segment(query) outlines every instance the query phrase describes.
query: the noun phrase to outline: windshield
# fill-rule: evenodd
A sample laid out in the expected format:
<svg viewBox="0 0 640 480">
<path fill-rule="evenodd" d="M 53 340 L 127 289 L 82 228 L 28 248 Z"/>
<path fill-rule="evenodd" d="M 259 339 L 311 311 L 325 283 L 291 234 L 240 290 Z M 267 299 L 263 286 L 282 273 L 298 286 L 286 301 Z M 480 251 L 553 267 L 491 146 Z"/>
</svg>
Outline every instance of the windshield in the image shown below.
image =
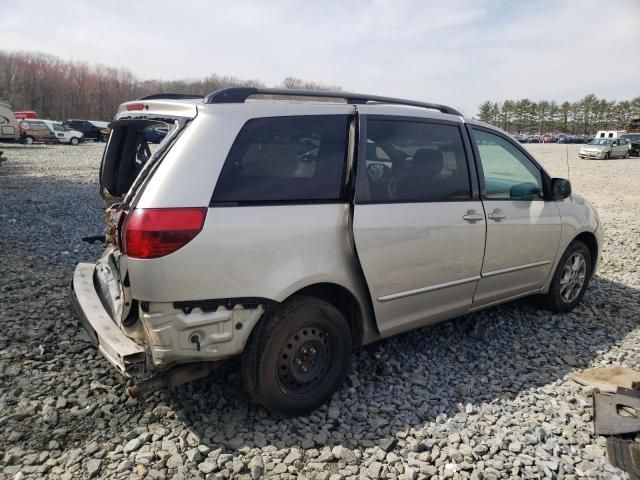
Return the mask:
<svg viewBox="0 0 640 480">
<path fill-rule="evenodd" d="M 607 139 L 595 139 L 588 143 L 591 145 L 602 145 L 606 146 L 611 145 L 612 141 L 613 140 Z"/>
<path fill-rule="evenodd" d="M 640 134 L 636 135 L 624 135 L 619 138 L 624 139 L 631 141 L 636 141 L 640 140 Z"/>
</svg>

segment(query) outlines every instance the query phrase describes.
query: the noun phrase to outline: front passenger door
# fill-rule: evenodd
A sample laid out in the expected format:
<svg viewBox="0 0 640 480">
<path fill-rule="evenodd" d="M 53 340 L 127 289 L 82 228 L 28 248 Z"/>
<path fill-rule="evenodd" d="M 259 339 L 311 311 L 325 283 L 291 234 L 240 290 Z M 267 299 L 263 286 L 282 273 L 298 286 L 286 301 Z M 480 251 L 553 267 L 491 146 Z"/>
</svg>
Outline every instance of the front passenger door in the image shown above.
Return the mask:
<svg viewBox="0 0 640 480">
<path fill-rule="evenodd" d="M 481 276 L 473 301 L 474 308 L 536 291 L 543 286 L 550 272 L 558 250 L 561 230 L 561 221 L 556 201 L 544 199 L 543 188 L 544 172 L 520 147 L 505 136 L 494 131 L 473 126 L 471 130 L 478 162 L 481 196 L 487 218 L 486 248 Z"/>
</svg>

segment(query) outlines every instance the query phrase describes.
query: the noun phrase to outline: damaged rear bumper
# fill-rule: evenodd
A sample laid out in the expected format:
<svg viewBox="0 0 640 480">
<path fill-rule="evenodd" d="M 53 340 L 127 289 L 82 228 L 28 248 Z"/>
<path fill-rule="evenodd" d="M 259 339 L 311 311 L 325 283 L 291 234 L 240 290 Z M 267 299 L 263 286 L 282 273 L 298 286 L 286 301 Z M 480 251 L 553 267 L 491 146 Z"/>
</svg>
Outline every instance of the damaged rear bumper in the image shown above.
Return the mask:
<svg viewBox="0 0 640 480">
<path fill-rule="evenodd" d="M 94 278 L 95 264 L 87 263 L 80 263 L 76 267 L 70 289 L 70 297 L 73 308 L 82 325 L 105 358 L 123 373 L 128 376 L 136 376 L 144 373 L 146 353 L 144 348 L 125 335 L 112 319 L 105 309 L 96 291 L 94 284 Z"/>
</svg>

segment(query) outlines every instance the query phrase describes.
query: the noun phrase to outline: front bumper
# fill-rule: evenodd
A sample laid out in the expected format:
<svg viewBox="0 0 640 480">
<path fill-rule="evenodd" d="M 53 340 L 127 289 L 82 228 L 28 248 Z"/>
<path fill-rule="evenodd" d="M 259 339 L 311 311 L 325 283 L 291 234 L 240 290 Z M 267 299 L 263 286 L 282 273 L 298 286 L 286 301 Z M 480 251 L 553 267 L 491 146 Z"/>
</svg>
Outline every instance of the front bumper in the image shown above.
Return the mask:
<svg viewBox="0 0 640 480">
<path fill-rule="evenodd" d="M 579 153 L 579 157 L 583 159 L 589 158 L 594 159 L 604 159 L 605 156 L 607 152 L 596 152 L 580 151 Z"/>
<path fill-rule="evenodd" d="M 70 297 L 72 306 L 82 325 L 105 358 L 126 376 L 133 376 L 142 374 L 144 370 L 146 354 L 144 348 L 125 335 L 114 322 L 105 309 L 96 291 L 94 284 L 94 277 L 95 265 L 90 263 L 79 263 L 75 270 L 70 289 Z"/>
</svg>

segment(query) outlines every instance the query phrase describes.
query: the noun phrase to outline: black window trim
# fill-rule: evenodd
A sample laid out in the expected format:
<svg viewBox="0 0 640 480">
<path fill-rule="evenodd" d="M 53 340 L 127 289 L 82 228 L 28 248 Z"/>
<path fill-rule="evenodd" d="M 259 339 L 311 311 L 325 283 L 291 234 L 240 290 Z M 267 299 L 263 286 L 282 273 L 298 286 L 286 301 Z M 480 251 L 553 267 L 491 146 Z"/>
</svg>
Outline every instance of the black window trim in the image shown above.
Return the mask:
<svg viewBox="0 0 640 480">
<path fill-rule="evenodd" d="M 550 201 L 552 199 L 549 193 L 551 190 L 551 178 L 542 166 L 537 162 L 533 156 L 523 148 L 520 144 L 501 132 L 487 127 L 466 123 L 466 127 L 469 139 L 471 141 L 477 174 L 477 178 L 480 188 L 480 199 L 484 201 L 517 201 L 521 202 L 528 201 Z M 539 198 L 521 198 L 495 198 L 487 196 L 483 170 L 479 151 L 472 130 L 476 130 L 495 135 L 511 144 L 527 158 L 541 174 L 541 178 L 543 190 L 543 196 Z"/>
<path fill-rule="evenodd" d="M 378 120 L 419 123 L 438 124 L 457 127 L 462 141 L 466 164 L 471 196 L 465 199 L 411 200 L 402 199 L 380 201 L 368 200 L 358 200 L 357 190 L 354 193 L 353 203 L 356 205 L 412 204 L 431 203 L 452 203 L 476 201 L 480 199 L 475 163 L 472 158 L 472 146 L 461 122 L 435 118 L 414 116 L 389 115 L 375 114 L 359 114 L 359 125 L 358 154 L 354 164 L 356 167 L 355 176 L 359 175 L 357 167 L 360 163 L 360 152 L 366 152 L 367 146 L 367 128 L 369 119 L 373 121 Z"/>
<path fill-rule="evenodd" d="M 349 175 L 347 175 L 348 161 L 350 142 L 350 131 L 352 123 L 355 118 L 355 113 L 325 113 L 321 114 L 295 115 L 286 115 L 264 116 L 248 118 L 242 125 L 228 151 L 217 178 L 212 191 L 208 208 L 278 206 L 313 205 L 322 205 L 345 204 L 349 204 L 349 186 L 347 182 Z M 223 169 L 240 134 L 250 121 L 256 120 L 277 119 L 306 118 L 311 117 L 328 117 L 333 116 L 346 117 L 347 121 L 347 127 L 345 139 L 345 153 L 339 198 L 333 199 L 302 199 L 280 200 L 259 200 L 237 201 L 218 201 L 214 200 L 215 191 L 222 174 Z"/>
</svg>

